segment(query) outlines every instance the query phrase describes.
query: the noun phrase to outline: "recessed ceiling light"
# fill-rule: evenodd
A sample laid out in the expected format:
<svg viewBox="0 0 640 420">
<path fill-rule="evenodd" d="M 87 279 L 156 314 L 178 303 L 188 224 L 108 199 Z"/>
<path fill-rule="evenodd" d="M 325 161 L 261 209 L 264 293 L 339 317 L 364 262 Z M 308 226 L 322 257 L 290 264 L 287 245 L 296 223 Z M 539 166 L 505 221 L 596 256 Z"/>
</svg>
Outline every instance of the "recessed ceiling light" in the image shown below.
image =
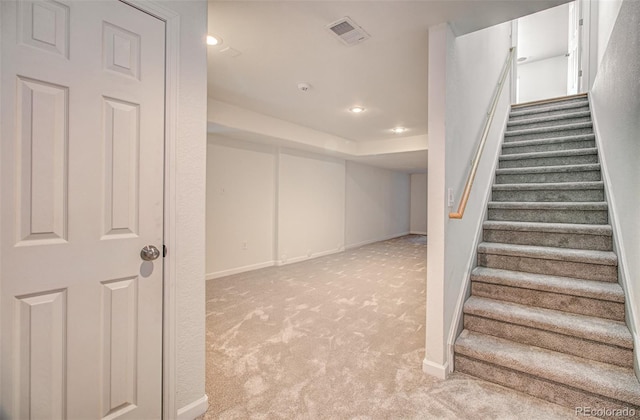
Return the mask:
<svg viewBox="0 0 640 420">
<path fill-rule="evenodd" d="M 406 132 L 407 130 L 407 128 L 403 127 L 396 127 L 390 130 L 396 134 L 400 134 Z"/>
<path fill-rule="evenodd" d="M 355 106 L 348 109 L 353 113 L 361 113 L 365 111 L 365 108 L 361 106 Z"/>
<path fill-rule="evenodd" d="M 519 57 L 517 60 L 517 62 L 522 62 L 526 61 L 528 57 Z"/>
<path fill-rule="evenodd" d="M 219 45 L 222 43 L 222 39 L 221 38 L 210 35 L 209 34 L 206 38 L 206 41 L 208 45 L 212 46 Z"/>
</svg>

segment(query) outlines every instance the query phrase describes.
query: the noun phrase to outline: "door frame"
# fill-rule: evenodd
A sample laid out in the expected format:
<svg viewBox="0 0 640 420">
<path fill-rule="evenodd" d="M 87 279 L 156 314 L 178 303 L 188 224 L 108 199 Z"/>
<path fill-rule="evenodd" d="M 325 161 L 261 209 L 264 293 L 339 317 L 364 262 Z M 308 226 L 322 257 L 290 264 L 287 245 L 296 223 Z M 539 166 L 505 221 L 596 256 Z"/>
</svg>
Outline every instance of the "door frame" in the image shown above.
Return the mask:
<svg viewBox="0 0 640 420">
<path fill-rule="evenodd" d="M 176 151 L 177 139 L 180 33 L 180 15 L 174 11 L 162 5 L 156 0 L 118 0 L 122 2 L 162 20 L 165 24 L 165 127 L 164 150 L 164 206 L 163 241 L 168 250 L 167 255 L 163 259 L 163 312 L 162 333 L 163 337 L 162 352 L 162 419 L 171 419 L 177 417 L 176 394 L 176 284 L 177 280 L 176 269 L 177 263 L 175 253 L 177 220 L 176 203 Z"/>
</svg>

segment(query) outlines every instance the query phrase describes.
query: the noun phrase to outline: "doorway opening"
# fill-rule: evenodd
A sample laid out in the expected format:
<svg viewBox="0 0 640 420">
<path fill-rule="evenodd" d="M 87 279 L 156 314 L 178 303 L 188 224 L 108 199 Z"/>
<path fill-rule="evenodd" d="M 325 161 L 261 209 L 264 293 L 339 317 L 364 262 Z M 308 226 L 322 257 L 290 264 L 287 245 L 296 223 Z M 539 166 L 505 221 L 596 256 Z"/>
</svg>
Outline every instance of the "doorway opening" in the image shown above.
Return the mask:
<svg viewBox="0 0 640 420">
<path fill-rule="evenodd" d="M 581 30 L 580 5 L 578 1 L 574 1 L 521 18 L 517 20 L 517 48 L 518 52 L 516 70 L 516 103 L 522 103 L 581 93 L 580 81 L 581 77 Z"/>
</svg>

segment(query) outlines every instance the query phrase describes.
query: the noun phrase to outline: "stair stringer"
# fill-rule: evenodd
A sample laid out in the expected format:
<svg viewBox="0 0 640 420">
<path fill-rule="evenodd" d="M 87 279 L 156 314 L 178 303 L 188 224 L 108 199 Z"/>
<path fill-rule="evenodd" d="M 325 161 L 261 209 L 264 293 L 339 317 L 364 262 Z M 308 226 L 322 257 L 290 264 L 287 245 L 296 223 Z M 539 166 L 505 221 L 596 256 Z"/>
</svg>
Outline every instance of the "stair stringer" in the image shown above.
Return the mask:
<svg viewBox="0 0 640 420">
<path fill-rule="evenodd" d="M 610 224 L 613 231 L 613 249 L 618 258 L 618 282 L 622 287 L 626 296 L 625 307 L 625 321 L 632 335 L 634 344 L 634 372 L 640 382 L 640 332 L 635 324 L 632 320 L 639 319 L 636 316 L 640 310 L 637 306 L 640 301 L 640 296 L 634 296 L 633 292 L 628 286 L 628 280 L 630 276 L 627 265 L 627 258 L 625 250 L 620 242 L 621 234 L 621 228 L 617 220 L 616 215 L 617 206 L 615 198 L 611 194 L 611 182 L 608 175 L 608 164 L 604 155 L 599 151 L 603 150 L 597 115 L 597 110 L 593 102 L 592 97 L 590 94 L 588 97 L 596 143 L 599 153 L 599 159 L 601 166 L 601 175 L 604 185 L 605 199 L 609 207 L 608 215 Z"/>
</svg>

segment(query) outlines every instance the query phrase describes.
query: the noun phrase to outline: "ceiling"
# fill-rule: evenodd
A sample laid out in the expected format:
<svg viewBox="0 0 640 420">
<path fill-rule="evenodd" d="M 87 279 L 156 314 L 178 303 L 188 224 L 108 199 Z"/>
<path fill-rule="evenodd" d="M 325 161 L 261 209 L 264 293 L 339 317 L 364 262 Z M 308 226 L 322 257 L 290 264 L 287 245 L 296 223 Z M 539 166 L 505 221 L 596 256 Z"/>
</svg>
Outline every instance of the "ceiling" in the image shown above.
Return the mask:
<svg viewBox="0 0 640 420">
<path fill-rule="evenodd" d="M 209 1 L 208 32 L 223 39 L 222 45 L 209 47 L 208 96 L 217 102 L 262 115 L 289 125 L 293 124 L 359 145 L 384 141 L 391 143 L 406 137 L 424 136 L 424 144 L 412 159 L 404 148 L 394 157 L 394 153 L 371 153 L 369 157 L 357 153 L 358 159 L 379 166 L 410 172 L 426 170 L 428 42 L 428 27 L 449 21 L 456 35 L 461 35 L 562 3 L 567 0 L 546 0 L 346 1 Z M 345 46 L 327 29 L 327 25 L 345 16 L 350 17 L 372 36 L 356 46 Z M 348 111 L 354 104 L 365 107 L 366 111 L 357 115 Z M 404 134 L 393 134 L 391 128 L 402 125 L 408 129 Z M 306 92 L 299 90 L 297 86 L 302 81 L 313 86 Z M 233 128 L 235 138 L 242 138 L 242 128 L 237 126 Z M 247 133 L 247 139 L 256 142 L 259 132 Z M 210 126 L 218 123 L 210 111 Z M 224 49 L 230 48 L 241 54 L 235 56 Z M 423 161 L 418 169 L 416 162 Z"/>
</svg>

